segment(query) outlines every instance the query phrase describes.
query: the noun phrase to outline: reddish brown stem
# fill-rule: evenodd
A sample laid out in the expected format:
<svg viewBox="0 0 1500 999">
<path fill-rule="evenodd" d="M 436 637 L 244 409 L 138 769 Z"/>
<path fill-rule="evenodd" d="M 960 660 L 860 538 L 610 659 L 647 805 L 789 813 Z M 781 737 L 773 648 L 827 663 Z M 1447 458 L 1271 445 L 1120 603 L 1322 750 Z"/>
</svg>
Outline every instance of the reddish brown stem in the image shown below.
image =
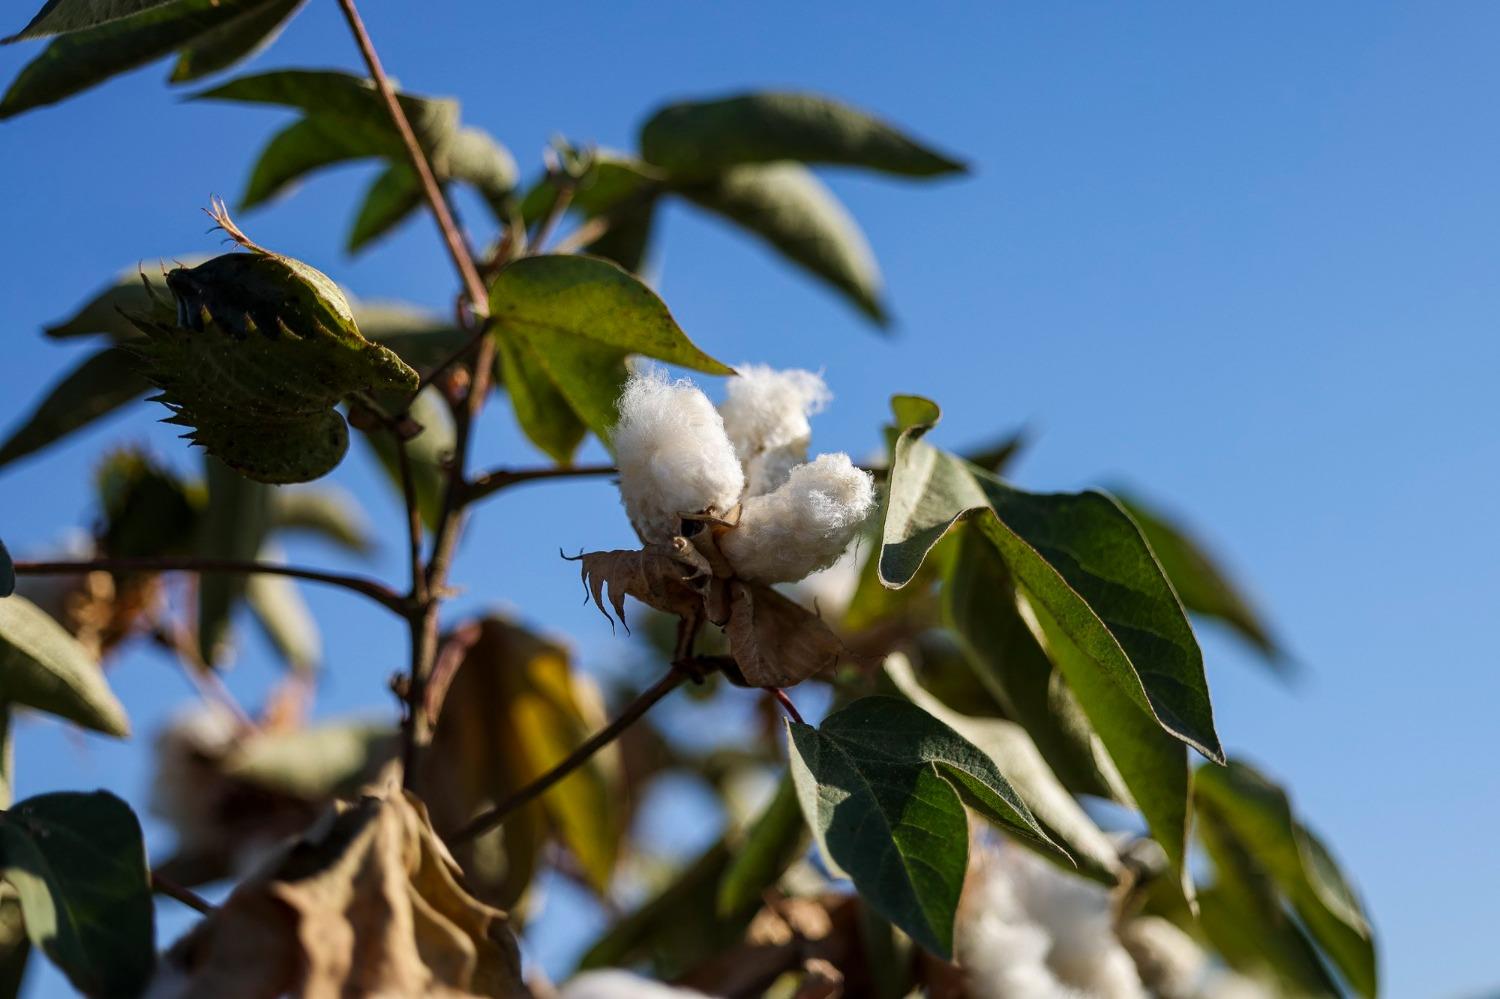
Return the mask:
<svg viewBox="0 0 1500 999">
<path fill-rule="evenodd" d="M 473 502 L 512 485 L 548 479 L 594 477 L 615 475 L 619 473 L 615 467 L 607 465 L 587 465 L 521 469 L 496 469 L 475 478 L 468 483 L 465 499 L 469 502 Z"/>
<path fill-rule="evenodd" d="M 205 915 L 215 912 L 215 907 L 201 896 L 195 892 L 153 871 L 151 875 L 151 885 L 154 892 L 170 897 Z"/>
</svg>

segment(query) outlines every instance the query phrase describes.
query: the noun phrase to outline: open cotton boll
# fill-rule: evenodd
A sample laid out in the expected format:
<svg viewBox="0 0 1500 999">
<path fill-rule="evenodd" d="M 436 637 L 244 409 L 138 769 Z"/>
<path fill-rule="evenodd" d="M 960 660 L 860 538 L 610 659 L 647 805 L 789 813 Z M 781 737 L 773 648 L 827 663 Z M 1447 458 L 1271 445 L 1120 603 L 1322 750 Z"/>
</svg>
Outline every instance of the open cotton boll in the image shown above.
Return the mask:
<svg viewBox="0 0 1500 999">
<path fill-rule="evenodd" d="M 746 496 L 756 496 L 770 492 L 785 482 L 793 467 L 806 461 L 811 432 L 808 417 L 822 409 L 832 397 L 823 379 L 813 372 L 802 370 L 778 371 L 763 365 L 742 365 L 726 385 L 727 397 L 720 407 L 726 431 L 741 461 L 747 480 Z"/>
<path fill-rule="evenodd" d="M 772 492 L 744 500 L 738 527 L 725 533 L 718 545 L 739 578 L 763 583 L 794 582 L 837 562 L 875 506 L 873 476 L 855 467 L 845 453 L 823 454 L 814 461 L 793 468 L 786 482 Z"/>
<path fill-rule="evenodd" d="M 680 518 L 683 513 L 710 513 L 723 516 L 737 503 L 744 486 L 743 471 L 726 434 L 721 416 L 702 392 L 687 380 L 671 381 L 660 370 L 632 373 L 619 400 L 620 419 L 613 433 L 623 505 L 638 534 L 646 543 L 664 543 L 681 532 Z"/>
<path fill-rule="evenodd" d="M 666 985 L 623 970 L 605 969 L 582 973 L 572 978 L 558 990 L 559 999 L 710 999 L 705 994 L 693 990 Z"/>
</svg>

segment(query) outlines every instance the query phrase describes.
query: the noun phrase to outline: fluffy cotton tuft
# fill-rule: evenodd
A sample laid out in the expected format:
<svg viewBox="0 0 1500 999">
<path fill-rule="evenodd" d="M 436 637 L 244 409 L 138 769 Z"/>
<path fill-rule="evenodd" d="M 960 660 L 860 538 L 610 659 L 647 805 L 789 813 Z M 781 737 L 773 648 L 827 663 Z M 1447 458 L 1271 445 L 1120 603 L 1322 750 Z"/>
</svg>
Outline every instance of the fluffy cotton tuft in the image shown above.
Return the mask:
<svg viewBox="0 0 1500 999">
<path fill-rule="evenodd" d="M 720 407 L 726 431 L 739 457 L 746 476 L 748 497 L 769 493 L 784 483 L 795 466 L 806 461 L 811 432 L 808 416 L 820 411 L 832 398 L 821 376 L 805 370 L 778 371 L 763 365 L 742 365 L 726 385 L 727 397 Z"/>
<path fill-rule="evenodd" d="M 1146 995 L 1132 960 L 1113 933 L 1108 896 L 1100 887 L 1066 874 L 1021 849 L 1013 847 L 984 854 L 971 871 L 956 925 L 956 959 L 965 972 L 970 994 L 978 999 L 1073 999 L 1085 996 L 1101 999 L 1145 999 Z"/>
<path fill-rule="evenodd" d="M 611 969 L 586 972 L 575 976 L 558 990 L 559 999 L 710 999 L 701 992 L 667 985 L 647 979 L 626 971 Z"/>
<path fill-rule="evenodd" d="M 681 532 L 681 514 L 696 513 L 725 514 L 736 504 L 744 488 L 744 474 L 719 414 L 707 397 L 688 380 L 671 381 L 659 370 L 632 373 L 619 400 L 620 419 L 613 436 L 620 476 L 620 490 L 627 513 L 643 542 L 664 543 Z"/>
<path fill-rule="evenodd" d="M 792 582 L 833 564 L 841 556 L 876 505 L 872 475 L 854 467 L 846 453 L 822 454 L 815 461 L 794 467 L 786 481 L 771 493 L 745 499 L 738 527 L 726 533 L 720 541 L 721 550 L 740 578 L 761 583 Z"/>
</svg>

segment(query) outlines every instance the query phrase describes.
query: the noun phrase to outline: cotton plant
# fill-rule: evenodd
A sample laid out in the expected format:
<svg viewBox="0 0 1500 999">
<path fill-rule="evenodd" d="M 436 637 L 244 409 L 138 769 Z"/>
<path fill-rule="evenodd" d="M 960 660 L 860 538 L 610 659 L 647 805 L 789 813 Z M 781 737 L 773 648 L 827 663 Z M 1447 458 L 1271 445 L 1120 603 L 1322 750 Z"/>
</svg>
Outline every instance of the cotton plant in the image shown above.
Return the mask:
<svg viewBox="0 0 1500 999">
<path fill-rule="evenodd" d="M 775 584 L 796 583 L 837 564 L 877 506 L 873 477 L 840 451 L 810 458 L 811 418 L 832 396 L 820 375 L 801 370 L 778 371 L 761 365 L 743 365 L 727 382 L 725 401 L 717 408 L 690 379 L 673 379 L 657 367 L 633 371 L 618 401 L 620 417 L 613 434 L 622 504 L 643 546 L 638 552 L 602 552 L 583 556 L 583 572 L 600 607 L 605 586 L 618 613 L 627 594 L 683 620 L 677 655 L 687 657 L 697 629 L 707 622 L 725 629 L 739 676 L 752 686 L 779 687 L 796 683 L 836 662 L 843 647 L 816 615 L 771 588 Z"/>
</svg>

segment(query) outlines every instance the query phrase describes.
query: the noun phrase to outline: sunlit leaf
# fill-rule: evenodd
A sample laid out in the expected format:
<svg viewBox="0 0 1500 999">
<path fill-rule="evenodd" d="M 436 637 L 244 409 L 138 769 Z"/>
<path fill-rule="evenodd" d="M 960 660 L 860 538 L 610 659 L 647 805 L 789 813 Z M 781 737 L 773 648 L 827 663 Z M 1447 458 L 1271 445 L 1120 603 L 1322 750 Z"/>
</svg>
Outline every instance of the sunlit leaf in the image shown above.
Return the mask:
<svg viewBox="0 0 1500 999">
<path fill-rule="evenodd" d="M 1234 833 L 1250 856 L 1292 904 L 1312 938 L 1326 952 L 1353 988 L 1368 997 L 1377 994 L 1377 971 L 1372 931 L 1358 896 L 1324 844 L 1295 817 L 1285 792 L 1249 765 L 1232 759 L 1226 767 L 1200 767 L 1196 775 L 1196 791 L 1200 812 L 1213 815 Z"/>
<path fill-rule="evenodd" d="M 39 795 L 21 802 L 0 815 L 0 875 L 16 890 L 29 940 L 59 967 L 78 991 L 93 996 L 133 996 L 141 993 L 155 968 L 154 921 L 150 876 L 139 822 L 126 803 L 103 790 L 86 794 L 69 792 Z"/>
<path fill-rule="evenodd" d="M 508 388 L 514 398 L 520 385 L 521 401 L 515 403 L 518 418 L 535 443 L 561 461 L 570 456 L 568 427 L 555 416 L 561 399 L 581 422 L 605 441 L 617 419 L 616 402 L 626 377 L 625 357 L 634 353 L 713 374 L 729 374 L 732 370 L 703 353 L 686 336 L 656 294 L 616 264 L 586 256 L 550 255 L 522 258 L 504 269 L 491 287 L 491 312 L 497 340 L 501 343 Z"/>
<path fill-rule="evenodd" d="M 711 100 L 676 103 L 656 111 L 642 127 L 640 137 L 641 154 L 649 162 L 682 176 L 705 176 L 739 165 L 788 160 L 862 167 L 912 177 L 931 176 L 965 171 L 964 164 L 922 145 L 869 113 L 820 95 L 790 92 L 757 92 Z"/>
<path fill-rule="evenodd" d="M 22 424 L 16 428 L 0 447 L 0 467 L 45 448 L 111 413 L 145 393 L 150 387 L 134 359 L 121 348 L 107 347 L 92 354 L 50 388 L 47 394 Z"/>
<path fill-rule="evenodd" d="M 263 789 L 289 795 L 311 802 L 322 802 L 335 795 L 349 795 L 376 776 L 381 766 L 399 754 L 399 736 L 391 724 L 340 721 L 310 726 L 285 732 L 260 731 L 239 742 L 223 762 L 224 774 Z"/>
<path fill-rule="evenodd" d="M 953 922 L 967 865 L 968 835 L 965 801 L 1009 832 L 1044 844 L 1050 842 L 1028 809 L 990 759 L 956 732 L 910 702 L 888 697 L 865 697 L 832 714 L 817 728 L 789 721 L 790 763 L 802 809 L 831 868 L 851 878 L 863 899 L 933 953 L 946 958 L 952 951 Z"/>
<path fill-rule="evenodd" d="M 129 734 L 129 724 L 122 706 L 108 687 L 96 659 L 44 611 L 20 595 L 12 595 L 0 600 L 0 702 L 26 705 L 105 734 L 123 737 Z"/>
<path fill-rule="evenodd" d="M 806 169 L 792 162 L 736 167 L 712 179 L 679 186 L 676 190 L 695 204 L 738 225 L 817 278 L 844 294 L 863 312 L 880 325 L 886 322 L 879 268 L 861 229 L 834 195 Z"/>
<path fill-rule="evenodd" d="M 131 16 L 54 39 L 43 52 L 24 67 L 0 100 L 0 119 L 67 98 L 119 74 L 147 64 L 209 36 L 244 16 L 280 4 L 283 0 L 172 0 Z"/>
</svg>

